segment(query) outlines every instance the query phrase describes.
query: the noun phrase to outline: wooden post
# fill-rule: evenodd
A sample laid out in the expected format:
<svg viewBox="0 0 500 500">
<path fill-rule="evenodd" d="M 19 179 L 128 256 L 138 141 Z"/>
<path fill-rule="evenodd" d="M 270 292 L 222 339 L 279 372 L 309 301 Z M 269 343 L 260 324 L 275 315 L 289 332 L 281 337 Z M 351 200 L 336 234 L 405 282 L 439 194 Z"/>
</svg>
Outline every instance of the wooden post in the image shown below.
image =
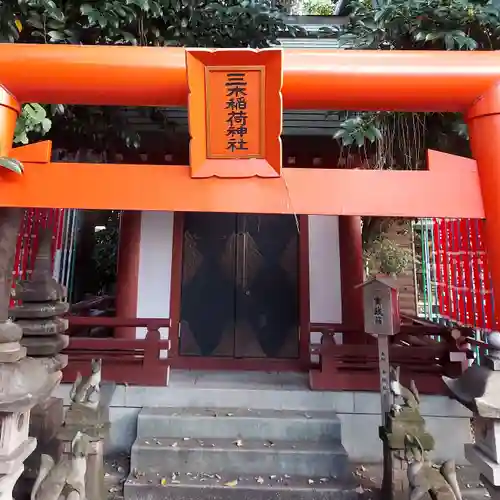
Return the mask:
<svg viewBox="0 0 500 500">
<path fill-rule="evenodd" d="M 343 342 L 350 344 L 365 344 L 369 342 L 369 337 L 364 334 L 363 317 L 363 295 L 362 290 L 357 286 L 364 281 L 364 273 L 361 226 L 361 218 L 358 216 L 339 216 L 339 247 L 341 274 L 342 323 L 349 328 L 359 331 L 359 333 L 350 333 L 344 337 Z"/>
<path fill-rule="evenodd" d="M 141 211 L 123 211 L 121 219 L 119 241 L 117 274 L 116 295 L 116 316 L 119 318 L 135 318 L 137 314 L 138 286 L 139 274 L 139 262 L 141 235 Z M 121 338 L 134 339 L 136 336 L 136 328 L 130 327 L 117 327 L 115 330 L 115 338 Z"/>
</svg>

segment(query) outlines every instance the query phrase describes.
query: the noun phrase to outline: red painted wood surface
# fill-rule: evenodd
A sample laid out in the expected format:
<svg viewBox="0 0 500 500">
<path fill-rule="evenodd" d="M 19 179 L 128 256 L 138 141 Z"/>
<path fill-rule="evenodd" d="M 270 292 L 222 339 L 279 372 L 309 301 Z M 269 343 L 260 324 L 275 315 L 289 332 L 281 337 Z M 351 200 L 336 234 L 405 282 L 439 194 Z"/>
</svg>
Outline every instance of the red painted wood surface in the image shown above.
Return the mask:
<svg viewBox="0 0 500 500">
<path fill-rule="evenodd" d="M 94 358 L 102 358 L 103 368 L 103 379 L 122 384 L 134 385 L 163 386 L 168 385 L 170 366 L 168 358 L 160 359 L 160 351 L 168 351 L 170 347 L 170 341 L 161 339 L 159 328 L 170 328 L 171 324 L 170 319 L 149 319 L 69 316 L 70 332 L 72 327 L 91 326 L 126 327 L 147 327 L 146 338 L 133 340 L 109 338 L 71 338 L 68 348 L 63 352 L 69 356 L 68 366 L 63 370 L 63 382 L 73 382 L 78 372 L 88 376 L 90 368 L 90 360 Z"/>
<path fill-rule="evenodd" d="M 401 366 L 402 382 L 408 385 L 411 379 L 415 381 L 420 392 L 428 394 L 444 394 L 444 385 L 441 379 L 442 375 L 457 377 L 468 367 L 467 360 L 471 355 L 465 338 L 454 339 L 448 330 L 437 325 L 418 324 L 414 321 L 413 324 L 403 324 L 399 334 L 391 338 L 390 359 L 392 364 Z M 333 333 L 337 331 L 345 334 L 349 331 L 341 325 L 311 325 L 311 331 L 323 331 L 322 343 L 312 351 L 320 357 L 318 366 L 311 369 L 309 373 L 310 387 L 315 390 L 379 391 L 379 378 L 378 347 L 374 345 L 336 344 Z M 450 353 L 462 353 L 460 361 L 451 361 Z M 434 341 L 431 336 L 439 335 L 443 338 L 442 342 Z"/>
</svg>

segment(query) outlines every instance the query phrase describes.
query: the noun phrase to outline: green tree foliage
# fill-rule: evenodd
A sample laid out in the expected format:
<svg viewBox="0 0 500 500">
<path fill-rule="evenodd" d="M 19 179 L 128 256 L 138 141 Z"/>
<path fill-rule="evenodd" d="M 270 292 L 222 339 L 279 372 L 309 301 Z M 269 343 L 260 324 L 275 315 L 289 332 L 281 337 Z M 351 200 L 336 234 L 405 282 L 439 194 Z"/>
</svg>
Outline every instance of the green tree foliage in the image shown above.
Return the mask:
<svg viewBox="0 0 500 500">
<path fill-rule="evenodd" d="M 341 41 L 346 48 L 380 50 L 494 50 L 500 48 L 500 9 L 490 0 L 475 1 L 461 0 L 392 0 L 376 2 L 364 0 L 351 2 L 349 20 L 341 35 Z M 402 168 L 417 169 L 423 167 L 423 151 L 432 146 L 442 150 L 463 154 L 467 153 L 467 129 L 460 115 L 448 113 L 414 113 L 366 112 L 347 119 L 335 136 L 346 147 L 354 146 L 367 148 L 375 168 Z"/>
<path fill-rule="evenodd" d="M 112 293 L 112 286 L 116 283 L 117 261 L 119 233 L 121 212 L 117 211 L 110 211 L 104 229 L 95 233 L 95 244 L 92 257 L 96 282 L 96 293 Z"/>
<path fill-rule="evenodd" d="M 157 46 L 245 47 L 260 48 L 276 44 L 279 36 L 293 36 L 302 31 L 297 27 L 287 24 L 280 8 L 276 7 L 268 0 L 46 0 L 11 0 L 0 2 L 0 42 L 72 44 L 99 44 Z M 31 138 L 46 134 L 52 126 L 56 135 L 60 131 L 67 137 L 72 134 L 83 142 L 86 138 L 96 149 L 100 149 L 106 141 L 122 141 L 128 146 L 138 146 L 138 138 L 129 131 L 123 114 L 112 108 L 53 106 L 24 105 L 16 132 L 15 142 L 25 144 Z M 145 109 L 152 117 L 162 120 L 161 111 Z"/>
<path fill-rule="evenodd" d="M 305 15 L 324 16 L 332 16 L 334 13 L 334 6 L 332 0 L 307 0 L 302 3 L 301 9 Z"/>
<path fill-rule="evenodd" d="M 340 39 L 345 49 L 385 50 L 494 50 L 500 48 L 500 11 L 492 0 L 362 0 L 350 2 L 349 23 L 343 27 Z M 334 137 L 341 142 L 346 155 L 353 150 L 365 157 L 367 166 L 378 169 L 425 169 L 426 150 L 430 148 L 465 156 L 470 155 L 467 128 L 460 113 L 406 113 L 385 111 L 381 112 L 366 112 L 348 116 Z M 383 242 L 394 220 L 377 217 L 364 217 L 363 222 L 363 243 L 370 262 L 396 261 L 397 250 L 391 241 Z M 405 263 L 407 256 L 400 254 L 400 262 Z M 366 91 L 370 92 L 370 83 L 368 78 Z"/>
</svg>

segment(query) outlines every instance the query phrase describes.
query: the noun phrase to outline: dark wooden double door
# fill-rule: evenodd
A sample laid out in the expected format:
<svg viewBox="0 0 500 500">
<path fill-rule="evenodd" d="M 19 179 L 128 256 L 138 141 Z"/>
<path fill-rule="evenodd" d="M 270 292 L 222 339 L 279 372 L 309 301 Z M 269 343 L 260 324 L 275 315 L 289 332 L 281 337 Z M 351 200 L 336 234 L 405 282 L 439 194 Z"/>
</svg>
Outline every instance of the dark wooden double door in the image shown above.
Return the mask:
<svg viewBox="0 0 500 500">
<path fill-rule="evenodd" d="M 299 232 L 295 217 L 284 215 L 253 215 L 206 213 L 185 213 L 184 225 L 183 258 L 181 302 L 181 320 L 179 346 L 181 355 L 189 356 L 245 358 L 297 358 L 299 354 L 299 263 L 298 252 Z"/>
</svg>

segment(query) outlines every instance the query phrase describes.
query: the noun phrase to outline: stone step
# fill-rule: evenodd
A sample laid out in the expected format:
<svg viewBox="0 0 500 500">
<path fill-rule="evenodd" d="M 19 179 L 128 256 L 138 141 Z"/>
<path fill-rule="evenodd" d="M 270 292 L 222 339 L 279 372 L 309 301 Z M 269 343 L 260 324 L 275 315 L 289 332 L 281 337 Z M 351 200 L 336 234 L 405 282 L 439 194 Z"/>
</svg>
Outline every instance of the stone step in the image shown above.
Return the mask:
<svg viewBox="0 0 500 500">
<path fill-rule="evenodd" d="M 285 475 L 273 476 L 244 475 L 236 477 L 226 474 L 217 475 L 195 474 L 170 474 L 165 477 L 151 472 L 147 475 L 136 477 L 132 473 L 124 485 L 124 493 L 126 500 L 162 500 L 166 498 L 174 500 L 201 500 L 205 499 L 216 500 L 354 500 L 359 498 L 354 481 L 340 481 L 330 478 L 315 478 Z"/>
<path fill-rule="evenodd" d="M 169 387 L 149 387 L 145 391 L 143 387 L 133 386 L 127 387 L 126 392 L 127 405 L 139 408 L 144 407 L 173 407 L 222 408 L 233 407 L 259 409 L 314 411 L 337 411 L 343 408 L 352 408 L 353 402 L 352 392 L 344 392 L 310 391 L 307 373 L 280 373 L 272 374 L 256 372 L 193 372 L 178 370 L 172 370 Z"/>
<path fill-rule="evenodd" d="M 269 440 L 310 441 L 314 442 L 341 441 L 341 427 L 339 418 L 334 412 L 318 411 L 311 412 L 288 410 L 260 410 L 241 408 L 143 408 L 138 417 L 137 438 L 146 438 L 150 437 L 157 438 L 179 437 L 200 438 L 233 438 Z"/>
<path fill-rule="evenodd" d="M 138 438 L 132 447 L 131 460 L 131 469 L 139 473 L 150 470 L 200 473 L 225 473 L 237 475 L 242 474 L 284 474 L 305 476 L 340 477 L 344 475 L 348 465 L 347 455 L 342 445 L 330 442 L 320 443 L 297 441 L 236 440 L 232 439 L 191 439 L 182 437 L 178 439 L 168 438 L 159 439 L 151 438 Z"/>
</svg>

